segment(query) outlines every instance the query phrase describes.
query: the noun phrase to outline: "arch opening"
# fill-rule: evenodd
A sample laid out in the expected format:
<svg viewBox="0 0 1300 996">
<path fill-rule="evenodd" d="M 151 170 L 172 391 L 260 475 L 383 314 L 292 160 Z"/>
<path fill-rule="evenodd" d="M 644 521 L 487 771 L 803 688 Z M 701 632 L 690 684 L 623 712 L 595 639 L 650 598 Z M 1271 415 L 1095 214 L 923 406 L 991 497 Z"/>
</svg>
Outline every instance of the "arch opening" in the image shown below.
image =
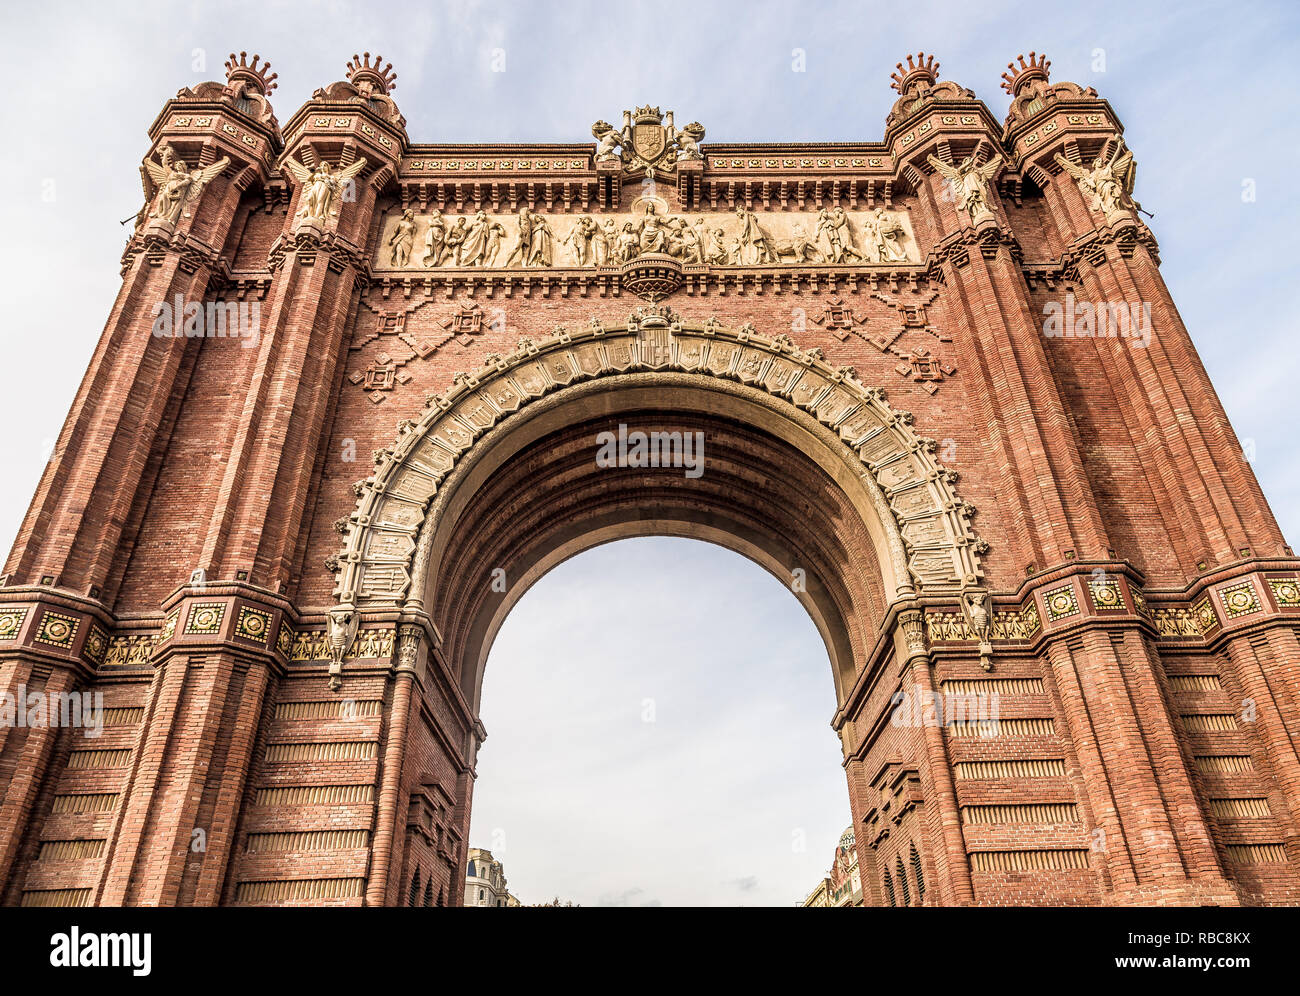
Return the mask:
<svg viewBox="0 0 1300 996">
<path fill-rule="evenodd" d="M 826 873 L 826 860 L 851 811 L 839 745 L 826 722 L 833 698 L 820 635 L 786 586 L 742 556 L 694 538 L 623 539 L 585 550 L 547 572 L 517 603 L 501 628 L 486 667 L 480 712 L 491 734 L 477 755 L 470 843 L 490 849 L 507 867 L 511 892 L 527 903 L 558 897 L 588 905 L 789 905 Z"/>
</svg>

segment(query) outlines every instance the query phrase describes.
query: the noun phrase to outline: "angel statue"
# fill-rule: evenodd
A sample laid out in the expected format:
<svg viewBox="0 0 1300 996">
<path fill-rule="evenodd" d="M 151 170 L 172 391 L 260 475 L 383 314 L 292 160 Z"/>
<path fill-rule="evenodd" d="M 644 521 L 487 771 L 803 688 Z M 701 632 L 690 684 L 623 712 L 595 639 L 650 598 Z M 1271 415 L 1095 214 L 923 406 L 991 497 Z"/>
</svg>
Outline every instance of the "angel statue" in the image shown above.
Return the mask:
<svg viewBox="0 0 1300 996">
<path fill-rule="evenodd" d="M 286 156 L 281 162 L 281 167 L 288 170 L 302 189 L 299 209 L 294 218 L 295 224 L 308 223 L 323 228 L 330 218 L 337 216 L 337 203 L 340 194 L 367 164 L 364 156 L 348 166 L 334 173 L 328 162 L 321 161 L 312 171 L 290 156 Z"/>
<path fill-rule="evenodd" d="M 1124 141 L 1116 134 L 1114 148 L 1109 161 L 1101 154 L 1093 161 L 1093 168 L 1089 170 L 1075 164 L 1057 152 L 1054 157 L 1058 164 L 1074 178 L 1079 189 L 1090 201 L 1090 209 L 1102 211 L 1108 223 L 1131 216 L 1124 205 L 1124 199 L 1132 193 L 1136 172 L 1131 151 L 1126 151 L 1120 156 Z"/>
<path fill-rule="evenodd" d="M 197 200 L 206 184 L 220 174 L 230 162 L 227 156 L 206 167 L 190 170 L 184 161 L 176 157 L 171 145 L 164 145 L 160 151 L 160 162 L 145 160 L 145 168 L 157 188 L 147 213 L 147 219 L 174 226 L 181 216 L 190 217 L 188 206 Z"/>
<path fill-rule="evenodd" d="M 621 147 L 627 139 L 611 125 L 603 120 L 598 120 L 592 127 L 592 134 L 597 140 L 598 146 L 595 158 L 596 162 L 618 160 L 622 159 Z"/>
<path fill-rule="evenodd" d="M 994 216 L 989 205 L 987 185 L 994 177 L 1002 164 L 1001 154 L 996 155 L 981 167 L 976 164 L 974 155 L 968 156 L 956 168 L 930 154 L 927 158 L 932 167 L 945 177 L 959 209 L 966 212 L 973 226 Z"/>
</svg>

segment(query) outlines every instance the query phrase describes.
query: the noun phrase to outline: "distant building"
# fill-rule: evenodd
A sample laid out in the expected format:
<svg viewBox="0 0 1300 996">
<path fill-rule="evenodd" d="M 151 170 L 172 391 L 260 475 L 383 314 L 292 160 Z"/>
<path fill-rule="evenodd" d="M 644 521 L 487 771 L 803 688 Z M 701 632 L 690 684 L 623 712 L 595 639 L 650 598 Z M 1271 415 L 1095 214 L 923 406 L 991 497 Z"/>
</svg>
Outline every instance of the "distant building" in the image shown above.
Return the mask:
<svg viewBox="0 0 1300 996">
<path fill-rule="evenodd" d="M 837 845 L 829 875 L 823 878 L 800 904 L 804 907 L 835 907 L 863 905 L 863 895 L 854 830 L 851 825 L 843 833 Z"/>
<path fill-rule="evenodd" d="M 509 893 L 502 863 L 496 860 L 488 849 L 469 848 L 464 901 L 465 907 L 499 907 L 520 906 L 518 899 Z"/>
<path fill-rule="evenodd" d="M 806 907 L 825 907 L 830 905 L 830 879 L 824 877 L 799 905 Z"/>
<path fill-rule="evenodd" d="M 830 906 L 863 906 L 863 893 L 854 831 L 851 825 L 843 833 L 837 846 L 829 878 L 830 882 Z"/>
</svg>

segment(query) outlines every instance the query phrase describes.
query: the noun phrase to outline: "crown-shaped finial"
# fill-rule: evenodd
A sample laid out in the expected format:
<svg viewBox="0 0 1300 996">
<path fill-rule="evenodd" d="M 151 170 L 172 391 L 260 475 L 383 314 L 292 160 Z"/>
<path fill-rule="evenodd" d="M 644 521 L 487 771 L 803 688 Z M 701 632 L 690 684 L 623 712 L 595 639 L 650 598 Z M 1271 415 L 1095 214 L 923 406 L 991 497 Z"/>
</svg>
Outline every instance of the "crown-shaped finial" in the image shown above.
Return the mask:
<svg viewBox="0 0 1300 996">
<path fill-rule="evenodd" d="M 633 115 L 636 123 L 641 124 L 658 124 L 662 122 L 663 116 L 659 108 L 646 105 L 641 107 L 636 108 Z"/>
<path fill-rule="evenodd" d="M 1050 62 L 1045 55 L 1040 56 L 1031 51 L 1027 62 L 1023 54 L 1018 55 L 1019 67 L 1013 62 L 1008 63 L 1009 72 L 1002 73 L 1002 88 L 1014 96 L 1019 94 L 1020 90 L 1031 81 L 1040 79 L 1046 82 L 1049 78 Z"/>
<path fill-rule="evenodd" d="M 269 95 L 277 86 L 278 73 L 268 73 L 271 67 L 269 61 L 258 65 L 260 57 L 257 53 L 248 62 L 246 52 L 239 52 L 238 57 L 232 52 L 224 65 L 227 72 L 228 86 L 234 87 L 237 82 L 242 82 L 262 95 Z"/>
<path fill-rule="evenodd" d="M 391 63 L 383 66 L 383 57 L 376 55 L 373 65 L 370 60 L 370 52 L 365 52 L 362 56 L 354 55 L 347 65 L 347 79 L 360 90 L 367 93 L 376 92 L 386 96 L 396 85 L 397 74 L 393 72 Z"/>
<path fill-rule="evenodd" d="M 906 95 L 916 88 L 917 84 L 923 80 L 932 86 L 937 79 L 940 66 L 933 55 L 927 56 L 922 52 L 918 52 L 915 58 L 910 54 L 906 55 L 908 68 L 904 69 L 902 61 L 897 64 L 895 73 L 891 75 L 891 87 L 901 94 Z"/>
</svg>

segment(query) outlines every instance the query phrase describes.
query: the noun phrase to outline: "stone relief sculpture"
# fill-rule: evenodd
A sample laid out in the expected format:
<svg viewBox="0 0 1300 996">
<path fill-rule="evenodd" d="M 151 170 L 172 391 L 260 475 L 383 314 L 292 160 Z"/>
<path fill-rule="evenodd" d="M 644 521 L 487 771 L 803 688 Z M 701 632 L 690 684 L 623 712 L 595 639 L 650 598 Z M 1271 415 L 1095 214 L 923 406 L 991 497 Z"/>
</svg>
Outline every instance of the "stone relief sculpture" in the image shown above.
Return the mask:
<svg viewBox="0 0 1300 996">
<path fill-rule="evenodd" d="M 1091 170 L 1078 166 L 1059 153 L 1054 156 L 1057 163 L 1073 177 L 1079 189 L 1089 199 L 1091 210 L 1103 212 L 1108 223 L 1132 216 L 1125 206 L 1125 201 L 1132 193 L 1136 171 L 1131 150 L 1119 155 L 1125 144 L 1119 135 L 1115 135 L 1113 150 L 1109 161 L 1102 154 L 1095 159 Z"/>
<path fill-rule="evenodd" d="M 822 209 L 818 216 L 817 230 L 819 235 L 824 237 L 830 248 L 829 261 L 836 264 L 843 263 L 846 258 L 851 257 L 859 261 L 866 259 L 856 248 L 846 215 L 842 208 L 838 207 L 830 209 Z"/>
<path fill-rule="evenodd" d="M 188 206 L 198 198 L 206 184 L 220 174 L 230 162 L 229 157 L 223 157 L 209 166 L 191 170 L 183 160 L 178 158 L 170 145 L 164 145 L 159 151 L 160 163 L 150 159 L 145 161 L 145 169 L 157 187 L 153 198 L 148 207 L 146 220 L 159 222 L 173 227 L 182 215 L 189 217 Z"/>
<path fill-rule="evenodd" d="M 592 125 L 592 133 L 598 142 L 595 158 L 597 162 L 612 161 L 622 161 L 623 136 L 608 123 L 603 120 L 599 120 Z"/>
<path fill-rule="evenodd" d="M 628 173 L 643 173 L 652 178 L 656 172 L 673 173 L 677 162 L 704 158 L 699 146 L 705 135 L 705 128 L 698 122 L 692 122 L 678 130 L 674 125 L 672 111 L 661 112 L 659 108 L 647 105 L 632 111 L 624 110 L 622 128 L 618 129 L 602 119 L 592 125 L 592 135 L 598 140 L 595 158 L 598 163 L 620 162 Z"/>
<path fill-rule="evenodd" d="M 407 207 L 387 218 L 374 263 L 377 269 L 617 267 L 644 256 L 666 256 L 693 266 L 832 265 L 917 262 L 919 258 L 905 215 L 883 209 L 852 213 L 837 205 L 816 212 L 758 212 L 741 203 L 731 212 L 715 212 L 690 218 L 672 214 L 661 197 L 638 198 L 631 211 L 610 215 L 547 216 L 523 205 L 514 216 L 493 215 L 483 210 L 451 219 L 434 207 L 422 215 Z"/>
<path fill-rule="evenodd" d="M 404 211 L 398 225 L 388 243 L 392 247 L 391 257 L 393 267 L 403 268 L 408 264 L 414 240 L 415 232 L 414 212 L 409 209 Z"/>
<path fill-rule="evenodd" d="M 982 221 L 994 218 L 989 202 L 987 186 L 1001 167 L 1002 157 L 999 153 L 982 166 L 976 165 L 974 155 L 966 157 L 956 168 L 931 155 L 927 155 L 927 160 L 935 170 L 945 177 L 959 210 L 963 211 L 968 215 L 971 225 L 976 226 Z"/>
<path fill-rule="evenodd" d="M 703 159 L 698 144 L 705 136 L 705 128 L 698 122 L 692 122 L 676 132 L 674 136 L 677 157 L 678 161 Z"/>
<path fill-rule="evenodd" d="M 881 209 L 877 208 L 866 223 L 871 240 L 874 244 L 876 256 L 881 262 L 905 261 L 907 257 L 901 241 L 906 237 L 906 231 L 896 219 L 889 216 Z"/>
<path fill-rule="evenodd" d="M 299 209 L 294 218 L 295 225 L 306 224 L 322 229 L 338 212 L 338 203 L 344 190 L 366 165 L 366 160 L 363 156 L 348 166 L 335 172 L 329 164 L 323 161 L 312 170 L 287 155 L 281 162 L 281 167 L 288 170 L 302 189 Z"/>
</svg>

